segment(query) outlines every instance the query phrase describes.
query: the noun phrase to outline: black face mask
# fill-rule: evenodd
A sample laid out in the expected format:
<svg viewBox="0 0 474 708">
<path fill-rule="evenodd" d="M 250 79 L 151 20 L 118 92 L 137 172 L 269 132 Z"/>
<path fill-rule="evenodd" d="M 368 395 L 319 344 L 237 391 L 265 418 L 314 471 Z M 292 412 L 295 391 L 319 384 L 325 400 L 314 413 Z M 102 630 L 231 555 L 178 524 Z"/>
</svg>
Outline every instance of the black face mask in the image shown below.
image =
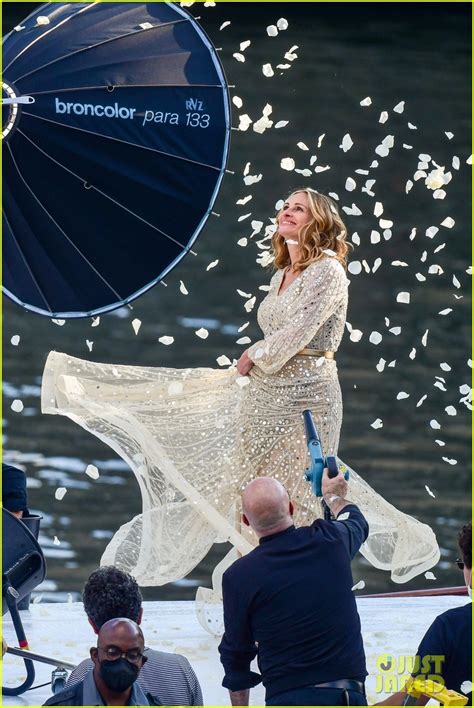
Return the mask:
<svg viewBox="0 0 474 708">
<path fill-rule="evenodd" d="M 139 667 L 131 663 L 123 657 L 114 661 L 106 660 L 100 662 L 100 673 L 103 680 L 110 690 L 120 693 L 129 688 L 136 680 L 140 671 Z"/>
</svg>

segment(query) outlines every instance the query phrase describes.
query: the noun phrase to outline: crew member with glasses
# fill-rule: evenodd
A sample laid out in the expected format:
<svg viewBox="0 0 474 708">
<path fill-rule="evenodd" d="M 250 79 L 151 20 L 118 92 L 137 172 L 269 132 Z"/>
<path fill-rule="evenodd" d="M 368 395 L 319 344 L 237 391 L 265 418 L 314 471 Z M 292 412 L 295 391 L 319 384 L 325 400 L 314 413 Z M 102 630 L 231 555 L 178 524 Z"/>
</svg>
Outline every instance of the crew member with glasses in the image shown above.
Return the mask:
<svg viewBox="0 0 474 708">
<path fill-rule="evenodd" d="M 44 705 L 69 706 L 138 706 L 161 705 L 160 701 L 149 693 L 145 694 L 136 681 L 142 667 L 147 660 L 144 654 L 144 636 L 139 626 L 132 620 L 125 618 L 118 618 L 107 621 L 101 628 L 98 635 L 97 646 L 90 649 L 90 655 L 94 665 L 93 670 L 88 672 L 82 681 L 48 699 Z"/>
</svg>

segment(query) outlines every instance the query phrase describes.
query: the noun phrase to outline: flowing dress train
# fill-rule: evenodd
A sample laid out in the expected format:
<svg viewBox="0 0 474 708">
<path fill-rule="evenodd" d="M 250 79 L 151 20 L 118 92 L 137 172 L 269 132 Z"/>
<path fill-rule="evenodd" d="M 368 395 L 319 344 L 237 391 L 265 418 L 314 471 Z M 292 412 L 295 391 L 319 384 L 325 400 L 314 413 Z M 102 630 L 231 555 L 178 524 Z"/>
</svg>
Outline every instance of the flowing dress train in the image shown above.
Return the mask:
<svg viewBox="0 0 474 708">
<path fill-rule="evenodd" d="M 108 444 L 128 463 L 135 475 L 142 497 L 143 512 L 121 527 L 108 545 L 100 562 L 115 565 L 133 574 L 141 585 L 159 585 L 182 578 L 200 562 L 214 542 L 229 540 L 243 554 L 256 542 L 238 531 L 235 522 L 236 507 L 243 487 L 259 474 L 279 478 L 296 504 L 296 524 L 308 523 L 321 513 L 321 506 L 302 475 L 309 462 L 301 413 L 311 408 L 325 454 L 337 454 L 342 415 L 342 402 L 335 360 L 298 354 L 304 348 L 336 352 L 343 334 L 347 307 L 347 280 L 344 269 L 336 259 L 328 255 L 308 267 L 287 289 L 280 293 L 283 271 L 276 272 L 257 314 L 264 338 L 249 348 L 249 355 L 255 363 L 248 377 L 240 377 L 234 367 L 224 370 L 205 368 L 178 369 L 111 365 L 86 361 L 51 351 L 44 370 L 42 393 L 42 412 L 67 416 Z M 390 571 L 393 581 L 403 583 L 436 564 L 440 556 L 437 541 L 430 527 L 396 509 L 350 468 L 349 498 L 359 506 L 368 519 L 371 533 L 360 551 L 375 567 Z"/>
</svg>

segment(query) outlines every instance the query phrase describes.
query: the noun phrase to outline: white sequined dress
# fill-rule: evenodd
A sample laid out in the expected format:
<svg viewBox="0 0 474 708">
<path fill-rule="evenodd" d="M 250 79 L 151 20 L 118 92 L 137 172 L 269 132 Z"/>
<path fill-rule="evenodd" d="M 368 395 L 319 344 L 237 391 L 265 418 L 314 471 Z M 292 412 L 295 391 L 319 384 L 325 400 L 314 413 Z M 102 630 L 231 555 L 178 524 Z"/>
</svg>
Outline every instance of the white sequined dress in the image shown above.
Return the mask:
<svg viewBox="0 0 474 708">
<path fill-rule="evenodd" d="M 119 529 L 107 547 L 101 562 L 118 566 L 132 573 L 141 585 L 159 585 L 182 578 L 200 562 L 214 542 L 229 539 L 243 553 L 251 548 L 248 537 L 244 538 L 236 524 L 236 507 L 242 487 L 257 475 L 275 476 L 283 483 L 297 504 L 296 524 L 309 522 L 322 511 L 303 475 L 308 459 L 301 411 L 311 408 L 325 454 L 336 454 L 342 417 L 342 404 L 335 360 L 297 354 L 304 348 L 336 352 L 343 334 L 347 304 L 347 280 L 344 269 L 335 258 L 328 256 L 309 266 L 289 287 L 279 294 L 283 271 L 276 272 L 257 314 L 264 338 L 249 348 L 249 355 L 255 364 L 247 378 L 240 377 L 234 367 L 223 371 L 207 368 L 176 369 L 110 365 L 85 361 L 55 352 L 49 354 L 43 377 L 42 412 L 65 415 L 108 444 L 132 467 L 141 493 L 143 512 Z M 349 497 L 361 507 L 370 524 L 370 535 L 361 552 L 376 567 L 390 571 L 393 580 L 402 583 L 432 566 L 439 560 L 438 544 L 430 527 L 397 510 L 370 487 L 355 471 L 350 470 Z"/>
</svg>

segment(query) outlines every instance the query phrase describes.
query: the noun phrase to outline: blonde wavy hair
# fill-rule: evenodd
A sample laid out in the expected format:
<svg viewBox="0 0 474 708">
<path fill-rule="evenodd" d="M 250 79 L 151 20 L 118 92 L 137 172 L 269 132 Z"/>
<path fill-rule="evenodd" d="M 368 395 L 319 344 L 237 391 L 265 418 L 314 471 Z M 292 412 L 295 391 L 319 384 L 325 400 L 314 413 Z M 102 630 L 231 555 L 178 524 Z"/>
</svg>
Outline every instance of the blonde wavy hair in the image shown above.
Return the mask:
<svg viewBox="0 0 474 708">
<path fill-rule="evenodd" d="M 291 192 L 287 198 L 300 193 L 306 194 L 312 218 L 311 222 L 304 226 L 299 233 L 299 238 L 301 257 L 293 266 L 294 270 L 302 271 L 311 264 L 321 259 L 324 255 L 324 250 L 329 249 L 335 253 L 335 257 L 347 268 L 347 254 L 351 244 L 346 241 L 347 231 L 339 213 L 336 203 L 329 197 L 310 188 L 305 187 Z M 272 246 L 274 257 L 274 265 L 276 269 L 283 269 L 291 264 L 288 248 L 283 237 L 277 229 L 272 238 Z M 277 224 L 283 209 L 279 209 L 276 215 Z"/>
</svg>

